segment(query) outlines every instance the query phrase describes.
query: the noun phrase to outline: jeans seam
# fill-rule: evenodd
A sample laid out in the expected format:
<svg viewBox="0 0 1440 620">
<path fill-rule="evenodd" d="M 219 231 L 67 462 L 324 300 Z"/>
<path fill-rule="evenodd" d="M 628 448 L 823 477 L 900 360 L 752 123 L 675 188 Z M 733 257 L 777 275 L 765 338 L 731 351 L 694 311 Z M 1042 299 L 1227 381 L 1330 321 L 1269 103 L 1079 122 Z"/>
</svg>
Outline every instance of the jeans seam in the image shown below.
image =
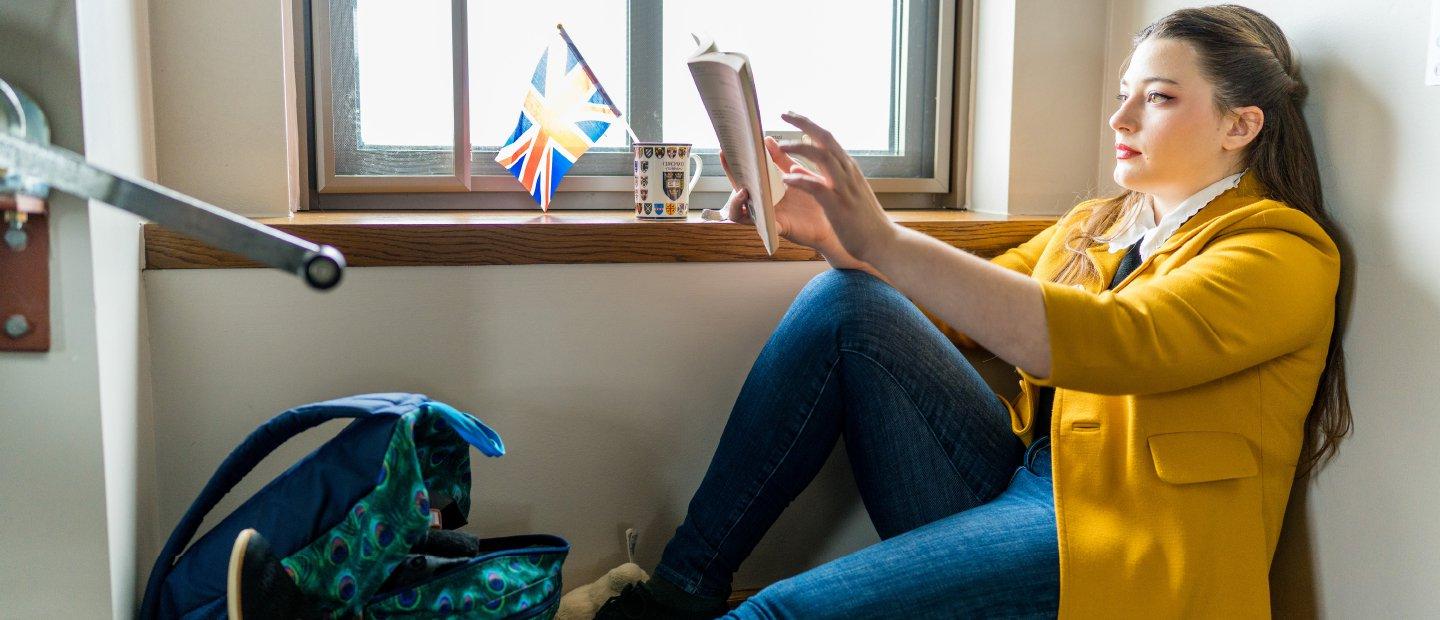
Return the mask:
<svg viewBox="0 0 1440 620">
<path fill-rule="evenodd" d="M 840 353 L 850 353 L 869 361 L 892 381 L 911 407 L 916 416 L 921 419 L 927 431 L 946 457 L 945 459 L 961 482 L 961 486 L 977 505 L 985 502 L 977 492 L 966 483 L 966 476 L 959 471 L 944 443 L 936 434 L 930 420 L 923 414 L 913 398 L 898 379 L 876 359 L 859 351 L 841 347 Z"/>
<path fill-rule="evenodd" d="M 707 560 L 689 586 L 698 590 L 700 583 L 709 567 L 718 556 L 724 543 L 778 470 L 782 466 L 806 428 L 840 360 L 839 354 L 830 364 L 820 389 L 790 443 L 776 464 L 732 521 L 724 534 L 715 545 L 715 551 Z"/>
</svg>

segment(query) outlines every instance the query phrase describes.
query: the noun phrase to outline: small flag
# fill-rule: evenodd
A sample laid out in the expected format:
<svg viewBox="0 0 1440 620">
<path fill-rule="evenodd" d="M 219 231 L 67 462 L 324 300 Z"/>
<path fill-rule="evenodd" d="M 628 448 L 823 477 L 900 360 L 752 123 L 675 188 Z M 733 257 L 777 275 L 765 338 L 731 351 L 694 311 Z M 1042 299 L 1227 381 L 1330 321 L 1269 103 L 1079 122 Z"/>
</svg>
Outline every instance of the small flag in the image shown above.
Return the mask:
<svg viewBox="0 0 1440 620">
<path fill-rule="evenodd" d="M 613 122 L 620 121 L 620 113 L 562 27 L 557 25 L 556 37 L 548 46 L 535 70 L 526 92 L 516 129 L 497 153 L 496 161 L 510 172 L 532 196 L 544 211 L 548 211 L 552 194 L 579 157 L 596 143 Z"/>
</svg>

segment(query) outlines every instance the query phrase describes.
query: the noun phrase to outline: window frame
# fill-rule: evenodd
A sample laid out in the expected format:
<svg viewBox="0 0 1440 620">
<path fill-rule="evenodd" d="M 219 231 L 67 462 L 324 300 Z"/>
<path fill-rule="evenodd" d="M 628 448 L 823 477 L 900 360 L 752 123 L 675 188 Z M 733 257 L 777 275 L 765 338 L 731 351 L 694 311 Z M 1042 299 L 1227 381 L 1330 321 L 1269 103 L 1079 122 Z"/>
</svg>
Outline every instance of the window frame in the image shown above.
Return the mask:
<svg viewBox="0 0 1440 620">
<path fill-rule="evenodd" d="M 533 202 L 504 171 L 481 174 L 494 152 L 473 147 L 469 136 L 469 65 L 467 0 L 451 0 L 452 86 L 455 95 L 454 148 L 450 150 L 387 147 L 382 156 L 358 148 L 358 121 L 350 125 L 334 122 L 332 112 L 346 88 L 356 93 L 352 11 L 334 11 L 335 6 L 352 8 L 357 0 L 306 0 L 310 25 L 303 29 L 308 73 L 306 84 L 312 167 L 308 209 L 533 209 Z M 956 114 L 964 84 L 956 81 L 960 59 L 969 59 L 960 46 L 958 10 L 961 0 L 894 0 L 900 8 L 894 23 L 898 49 L 892 73 L 892 110 L 896 120 L 892 143 L 921 145 L 898 155 L 877 151 L 854 151 L 874 190 L 884 195 L 881 202 L 908 208 L 930 208 L 961 191 L 965 139 L 954 131 L 955 122 L 965 123 L 966 114 Z M 654 111 L 626 118 L 641 135 L 660 135 L 661 91 L 652 85 L 660 76 L 662 0 L 628 0 L 629 108 Z M 558 190 L 556 209 L 631 209 L 633 183 L 628 174 L 606 173 L 629 168 L 630 152 L 608 149 L 591 151 L 577 163 Z M 707 171 L 693 190 L 701 194 L 730 191 L 713 151 L 701 152 Z M 392 175 L 345 174 L 336 169 L 345 157 L 390 168 Z M 922 84 L 917 96 L 903 97 L 908 85 Z M 936 101 L 934 114 L 926 114 L 925 101 Z M 331 28 L 335 29 L 350 32 L 350 37 L 337 37 Z M 404 194 L 405 204 L 396 205 L 395 194 Z M 895 173 L 919 170 L 916 176 L 899 176 Z M 919 52 L 909 48 L 918 39 Z M 902 122 L 919 116 L 920 122 Z"/>
</svg>

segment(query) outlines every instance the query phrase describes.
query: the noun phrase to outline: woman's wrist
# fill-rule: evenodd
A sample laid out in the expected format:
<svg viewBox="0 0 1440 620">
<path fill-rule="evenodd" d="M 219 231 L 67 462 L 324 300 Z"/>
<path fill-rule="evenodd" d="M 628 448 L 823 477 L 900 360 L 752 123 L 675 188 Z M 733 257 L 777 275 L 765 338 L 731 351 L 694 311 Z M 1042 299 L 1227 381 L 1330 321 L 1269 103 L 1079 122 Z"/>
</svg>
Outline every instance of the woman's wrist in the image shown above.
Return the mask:
<svg viewBox="0 0 1440 620">
<path fill-rule="evenodd" d="M 879 230 L 873 236 L 855 256 L 858 261 L 870 264 L 885 264 L 895 247 L 899 245 L 900 238 L 906 233 L 907 229 L 891 221 Z"/>
<path fill-rule="evenodd" d="M 862 271 L 880 279 L 888 284 L 891 281 L 883 275 L 880 271 L 871 264 L 857 259 L 845 253 L 842 257 L 833 256 L 822 251 L 821 254 L 834 269 L 846 269 Z"/>
</svg>

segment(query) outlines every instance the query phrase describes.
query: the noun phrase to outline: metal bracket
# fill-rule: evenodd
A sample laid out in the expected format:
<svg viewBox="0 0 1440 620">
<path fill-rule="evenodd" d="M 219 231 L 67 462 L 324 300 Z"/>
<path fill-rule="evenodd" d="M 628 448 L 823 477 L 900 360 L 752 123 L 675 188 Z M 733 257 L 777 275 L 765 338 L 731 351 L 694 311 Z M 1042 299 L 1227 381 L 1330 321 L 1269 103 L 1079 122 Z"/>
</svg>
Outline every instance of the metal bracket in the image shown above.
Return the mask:
<svg viewBox="0 0 1440 620">
<path fill-rule="evenodd" d="M 345 265 L 344 257 L 333 247 L 317 245 L 148 181 L 110 172 L 89 163 L 82 155 L 50 145 L 50 134 L 44 114 L 32 99 L 0 78 L 0 213 L 3 217 L 4 242 L 0 246 L 0 351 L 49 351 L 49 246 L 44 204 L 52 188 L 83 199 L 104 202 L 223 250 L 230 251 L 298 276 L 315 290 L 327 290 L 339 284 Z"/>
<path fill-rule="evenodd" d="M 0 246 L 0 351 L 50 351 L 49 276 L 49 236 L 47 217 L 43 210 L 44 203 L 22 197 L 19 202 L 26 205 L 22 208 L 13 197 L 0 196 L 0 210 L 4 216 L 4 242 Z"/>
</svg>

